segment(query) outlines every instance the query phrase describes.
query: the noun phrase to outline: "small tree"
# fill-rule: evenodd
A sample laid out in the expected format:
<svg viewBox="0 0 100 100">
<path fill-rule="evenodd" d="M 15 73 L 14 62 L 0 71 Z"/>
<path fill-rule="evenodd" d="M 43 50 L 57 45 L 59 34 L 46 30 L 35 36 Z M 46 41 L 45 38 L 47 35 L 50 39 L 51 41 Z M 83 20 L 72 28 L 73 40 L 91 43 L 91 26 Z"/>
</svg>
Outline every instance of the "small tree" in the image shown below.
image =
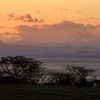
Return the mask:
<svg viewBox="0 0 100 100">
<path fill-rule="evenodd" d="M 48 82 L 48 83 L 52 84 L 61 85 L 71 85 L 73 82 L 73 78 L 71 74 L 67 74 L 63 72 L 50 71 L 48 72 L 48 76 L 49 76 L 47 80 Z"/>
<path fill-rule="evenodd" d="M 65 66 L 63 66 L 66 70 L 70 72 L 74 77 L 75 75 L 75 77 L 78 81 L 79 82 L 83 85 L 86 85 L 87 81 L 86 82 L 86 77 L 90 75 L 99 69 L 96 69 L 86 68 L 86 66 L 82 66 L 70 65 L 66 65 L 65 63 Z"/>
<path fill-rule="evenodd" d="M 17 56 L 13 57 L 9 56 L 10 57 L 2 57 L 0 61 L 0 75 L 3 77 L 9 77 L 7 76 L 12 77 L 18 79 L 20 79 L 22 82 L 27 83 L 37 83 L 42 76 L 42 72 L 46 69 L 41 67 L 42 62 L 38 61 L 37 61 L 33 58 L 27 58 L 23 56 Z"/>
</svg>

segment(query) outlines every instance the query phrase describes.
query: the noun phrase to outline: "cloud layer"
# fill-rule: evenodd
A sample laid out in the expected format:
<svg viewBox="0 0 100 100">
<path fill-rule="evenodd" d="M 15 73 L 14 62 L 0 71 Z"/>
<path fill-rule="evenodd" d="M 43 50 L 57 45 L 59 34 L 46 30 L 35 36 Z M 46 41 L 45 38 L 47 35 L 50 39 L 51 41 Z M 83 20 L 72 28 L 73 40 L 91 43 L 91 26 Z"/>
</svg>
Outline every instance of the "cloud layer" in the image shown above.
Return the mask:
<svg viewBox="0 0 100 100">
<path fill-rule="evenodd" d="M 41 43 L 45 45 L 46 43 L 49 47 L 50 44 L 66 45 L 67 44 L 74 46 L 88 45 L 99 46 L 100 46 L 100 25 L 99 23 L 94 25 L 88 24 L 90 25 L 85 25 L 80 23 L 76 23 L 64 20 L 62 22 L 55 24 L 50 25 L 48 24 L 44 24 L 39 26 L 39 25 L 28 26 L 26 25 L 22 25 L 14 27 L 14 29 L 15 33 L 6 32 L 4 33 L 0 33 L 0 37 L 1 41 L 3 39 L 11 41 L 12 39 L 12 41 L 16 40 L 20 40 L 20 42 L 16 42 L 16 43 L 23 44 L 32 44 L 30 45 L 37 43 Z M 24 18 L 24 19 L 26 18 L 30 20 L 28 21 L 31 21 L 31 17 L 30 15 L 26 15 Z M 16 20 L 20 20 L 22 19 L 23 21 L 23 17 L 21 18 L 16 19 Z M 0 28 L 6 28 L 1 26 Z M 13 17 L 13 13 L 12 15 L 9 15 Z"/>
<path fill-rule="evenodd" d="M 78 24 L 64 20 L 60 23 L 51 25 L 46 24 L 41 26 L 26 26 L 22 25 L 20 26 L 16 26 L 15 29 L 16 30 L 18 31 L 19 37 L 23 38 L 24 39 L 29 39 L 38 41 L 46 43 L 67 43 L 73 45 L 86 45 L 99 44 L 100 36 L 100 29 L 99 31 L 100 25 L 94 25 L 96 26 L 91 25 L 87 25 L 87 26 L 83 24 Z"/>
</svg>

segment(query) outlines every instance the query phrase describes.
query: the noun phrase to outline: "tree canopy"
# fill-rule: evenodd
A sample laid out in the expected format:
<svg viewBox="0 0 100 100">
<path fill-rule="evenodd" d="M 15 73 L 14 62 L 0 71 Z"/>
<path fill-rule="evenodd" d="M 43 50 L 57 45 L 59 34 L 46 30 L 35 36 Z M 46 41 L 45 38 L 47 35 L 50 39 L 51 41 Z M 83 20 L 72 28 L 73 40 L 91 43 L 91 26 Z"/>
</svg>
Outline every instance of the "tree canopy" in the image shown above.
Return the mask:
<svg viewBox="0 0 100 100">
<path fill-rule="evenodd" d="M 66 63 L 64 67 L 63 65 L 64 68 L 72 74 L 76 76 L 78 76 L 78 77 L 83 79 L 87 77 L 85 76 L 88 76 L 92 74 L 93 73 L 99 69 L 96 69 L 86 68 L 86 66 L 82 66 L 72 65 L 66 65 Z"/>
<path fill-rule="evenodd" d="M 11 57 L 13 56 L 9 56 L 7 57 L 1 57 L 0 64 L 0 76 L 3 77 L 9 77 L 7 76 L 12 77 L 18 79 L 20 79 L 22 82 L 27 83 L 37 83 L 42 76 L 43 75 L 42 72 L 46 69 L 40 65 L 43 63 L 39 61 L 37 61 L 33 58 L 27 58 L 23 56 L 19 56 Z"/>
<path fill-rule="evenodd" d="M 70 65 L 65 64 L 65 66 L 63 66 L 69 73 L 70 71 L 70 75 L 71 73 L 74 77 L 74 83 L 78 83 L 83 86 L 86 86 L 87 84 L 87 82 L 86 77 L 90 75 L 99 69 L 96 69 L 86 68 L 86 66 Z"/>
</svg>

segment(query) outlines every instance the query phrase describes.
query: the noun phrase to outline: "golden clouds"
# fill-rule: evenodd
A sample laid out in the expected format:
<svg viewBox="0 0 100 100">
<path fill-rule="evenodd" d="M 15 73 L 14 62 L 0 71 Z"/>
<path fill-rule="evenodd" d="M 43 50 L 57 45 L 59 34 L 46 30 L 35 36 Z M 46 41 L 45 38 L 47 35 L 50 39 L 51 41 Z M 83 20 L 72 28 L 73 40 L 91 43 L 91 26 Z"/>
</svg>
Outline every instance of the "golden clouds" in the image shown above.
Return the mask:
<svg viewBox="0 0 100 100">
<path fill-rule="evenodd" d="M 33 26 L 27 26 L 23 25 L 19 26 L 16 26 L 15 29 L 16 30 L 18 31 L 19 37 L 23 38 L 24 40 L 27 39 L 38 41 L 45 43 L 66 43 L 66 44 L 68 43 L 74 45 L 74 43 L 79 44 L 90 45 L 88 44 L 94 43 L 94 44 L 98 42 L 100 39 L 100 29 L 99 31 L 98 27 L 91 25 L 87 25 L 71 22 L 65 20 L 60 23 L 56 24 L 54 24 L 50 25 L 46 24 L 41 27 L 37 26 L 39 27 Z"/>
<path fill-rule="evenodd" d="M 19 16 L 14 13 L 12 13 L 8 15 L 8 21 L 13 20 L 19 20 L 23 22 L 27 22 L 36 23 L 34 22 L 40 23 L 44 22 L 44 19 L 40 19 L 40 20 L 37 18 L 35 18 L 33 19 L 30 14 L 27 14 Z"/>
<path fill-rule="evenodd" d="M 42 19 L 38 20 L 40 19 L 35 18 L 33 19 L 30 14 L 27 14 L 23 16 L 16 17 L 15 20 L 22 20 L 24 22 L 33 22 L 33 23 L 38 22 L 41 23 L 39 22 L 44 22 L 44 20 Z"/>
<path fill-rule="evenodd" d="M 31 40 L 31 46 L 33 40 L 38 42 L 39 43 L 47 44 L 62 43 L 73 45 L 75 44 L 78 45 L 84 45 L 99 44 L 100 36 L 100 24 L 94 25 L 90 25 L 92 24 L 85 25 L 81 23 L 77 23 L 64 20 L 59 23 L 54 24 L 50 25 L 51 24 L 35 25 L 30 25 L 32 26 L 24 25 L 19 25 L 14 27 L 13 30 L 16 32 L 14 33 L 15 32 L 9 33 L 11 32 L 0 33 L 0 40 L 1 38 L 1 37 L 9 39 L 9 40 L 13 38 L 16 40 L 23 39 L 29 43 L 30 43 Z M 31 16 L 27 14 L 23 17 L 16 19 L 18 20 L 23 19 L 21 20 L 30 19 L 31 21 Z M 25 43 L 27 42 L 23 42 L 23 44 Z M 22 43 L 20 42 L 19 42 L 20 44 Z M 2 25 L 1 28 L 2 30 Z"/>
</svg>

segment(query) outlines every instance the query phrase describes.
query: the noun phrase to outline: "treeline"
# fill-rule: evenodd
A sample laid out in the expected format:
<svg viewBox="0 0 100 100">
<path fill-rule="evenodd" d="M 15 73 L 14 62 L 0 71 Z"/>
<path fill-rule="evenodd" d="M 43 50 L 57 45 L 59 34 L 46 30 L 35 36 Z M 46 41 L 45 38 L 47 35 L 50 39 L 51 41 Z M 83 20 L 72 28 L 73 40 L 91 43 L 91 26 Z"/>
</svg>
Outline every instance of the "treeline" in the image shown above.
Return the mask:
<svg viewBox="0 0 100 100">
<path fill-rule="evenodd" d="M 42 66 L 42 62 L 38 61 L 33 58 L 27 58 L 23 56 L 19 56 L 11 57 L 13 56 L 10 56 L 6 57 L 1 57 L 0 62 L 0 84 L 34 84 L 51 85 L 68 85 L 85 86 L 100 86 L 100 79 L 96 79 L 96 75 L 95 77 L 91 79 L 87 79 L 87 76 L 91 75 L 93 73 L 99 69 L 94 69 L 86 68 L 86 66 L 82 66 L 68 65 L 64 65 L 63 67 L 65 68 L 66 72 L 59 72 L 47 70 Z"/>
</svg>

